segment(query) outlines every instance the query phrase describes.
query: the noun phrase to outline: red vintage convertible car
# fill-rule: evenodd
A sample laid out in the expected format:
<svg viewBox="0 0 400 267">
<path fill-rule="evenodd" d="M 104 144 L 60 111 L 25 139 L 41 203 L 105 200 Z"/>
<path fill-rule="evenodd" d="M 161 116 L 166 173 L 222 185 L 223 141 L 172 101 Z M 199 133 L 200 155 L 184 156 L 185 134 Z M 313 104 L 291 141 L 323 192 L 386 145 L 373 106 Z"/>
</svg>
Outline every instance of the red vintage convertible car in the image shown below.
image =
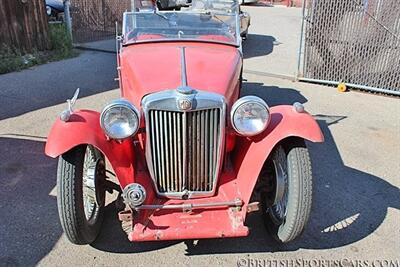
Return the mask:
<svg viewBox="0 0 400 267">
<path fill-rule="evenodd" d="M 144 10 L 124 13 L 123 35 L 118 38 L 118 64 L 121 98 L 113 100 L 100 112 L 90 110 L 71 110 L 78 94 L 68 101 L 69 107 L 56 121 L 49 134 L 45 152 L 50 157 L 59 158 L 57 177 L 59 214 L 62 226 L 69 240 L 76 244 L 87 244 L 93 242 L 99 233 L 104 215 L 105 197 L 107 191 L 118 190 L 125 207 L 119 214 L 130 241 L 139 241 L 239 237 L 250 234 L 245 220 L 249 212 L 260 211 L 270 233 L 281 242 L 288 242 L 299 236 L 307 222 L 312 204 L 312 179 L 310 159 L 304 140 L 323 142 L 323 136 L 317 122 L 298 104 L 269 107 L 266 101 L 256 96 L 240 96 L 243 64 L 239 13 L 204 7 L 177 11 Z M 107 178 L 106 162 L 110 163 L 119 183 L 115 184 Z"/>
</svg>

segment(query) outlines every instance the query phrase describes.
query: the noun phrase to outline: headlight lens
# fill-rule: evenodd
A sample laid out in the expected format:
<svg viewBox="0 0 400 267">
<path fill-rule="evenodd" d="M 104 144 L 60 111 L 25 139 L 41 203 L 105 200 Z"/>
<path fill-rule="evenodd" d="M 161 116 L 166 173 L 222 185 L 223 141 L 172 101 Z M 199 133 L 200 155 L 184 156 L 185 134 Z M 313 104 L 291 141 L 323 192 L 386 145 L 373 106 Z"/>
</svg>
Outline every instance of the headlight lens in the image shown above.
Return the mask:
<svg viewBox="0 0 400 267">
<path fill-rule="evenodd" d="M 239 134 L 246 136 L 253 136 L 261 133 L 267 128 L 270 118 L 269 108 L 265 101 L 258 97 L 254 96 L 248 96 L 241 98 L 233 105 L 231 113 L 231 121 L 234 128 Z"/>
<path fill-rule="evenodd" d="M 101 126 L 104 131 L 110 138 L 119 140 L 127 138 L 133 135 L 137 132 L 139 128 L 140 118 L 140 114 L 136 108 L 131 103 L 124 99 L 120 99 L 114 101 L 105 107 L 102 112 L 100 120 Z"/>
<path fill-rule="evenodd" d="M 46 6 L 46 12 L 48 16 L 50 16 L 52 12 L 52 10 L 50 6 Z"/>
</svg>

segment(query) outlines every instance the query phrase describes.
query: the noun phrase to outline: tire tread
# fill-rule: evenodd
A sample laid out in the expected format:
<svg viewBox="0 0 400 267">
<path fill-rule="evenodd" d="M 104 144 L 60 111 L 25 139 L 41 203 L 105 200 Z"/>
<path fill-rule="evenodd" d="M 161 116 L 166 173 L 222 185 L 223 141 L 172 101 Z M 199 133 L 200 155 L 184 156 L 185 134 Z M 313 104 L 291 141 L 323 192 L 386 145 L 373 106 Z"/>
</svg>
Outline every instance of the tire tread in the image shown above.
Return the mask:
<svg viewBox="0 0 400 267">
<path fill-rule="evenodd" d="M 57 171 L 57 203 L 61 225 L 67 237 L 72 243 L 80 245 L 89 244 L 95 240 L 100 229 L 101 221 L 96 225 L 91 226 L 87 225 L 85 216 L 81 206 L 83 206 L 82 197 L 78 194 L 82 194 L 82 185 L 76 182 L 78 176 L 82 177 L 83 168 L 82 163 L 86 148 L 86 146 L 79 146 L 60 156 L 59 159 Z"/>
<path fill-rule="evenodd" d="M 297 237 L 301 235 L 308 221 L 311 209 L 312 199 L 312 179 L 309 178 L 312 177 L 311 163 L 307 148 L 305 147 L 303 141 L 303 144 L 298 144 L 289 151 L 288 156 L 288 161 L 291 167 L 293 178 L 296 177 L 296 181 L 295 186 L 298 193 L 298 203 L 296 203 L 297 208 L 295 213 L 294 218 L 287 227 L 287 229 L 284 242 L 289 242 L 293 240 Z M 297 202 L 295 199 L 292 200 Z"/>
<path fill-rule="evenodd" d="M 287 171 L 289 182 L 289 191 L 286 217 L 283 222 L 279 224 L 273 219 L 268 206 L 263 200 L 263 208 L 266 212 L 264 216 L 266 226 L 269 231 L 276 240 L 282 243 L 287 243 L 294 240 L 301 235 L 308 221 L 311 210 L 312 202 L 312 174 L 311 163 L 308 150 L 303 139 L 295 139 L 293 138 L 281 143 L 276 149 L 283 149 L 285 151 L 287 163 Z M 261 198 L 265 199 L 265 196 Z"/>
</svg>

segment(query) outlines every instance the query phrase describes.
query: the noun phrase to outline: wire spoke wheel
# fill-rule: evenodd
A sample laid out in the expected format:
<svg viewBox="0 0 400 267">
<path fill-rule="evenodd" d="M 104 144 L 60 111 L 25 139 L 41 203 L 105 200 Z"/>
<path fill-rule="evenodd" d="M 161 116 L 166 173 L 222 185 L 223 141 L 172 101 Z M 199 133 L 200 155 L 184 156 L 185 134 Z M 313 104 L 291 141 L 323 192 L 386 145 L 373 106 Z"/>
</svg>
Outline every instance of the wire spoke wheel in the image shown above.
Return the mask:
<svg viewBox="0 0 400 267">
<path fill-rule="evenodd" d="M 105 170 L 104 157 L 99 150 L 90 145 L 80 145 L 63 154 L 59 158 L 57 177 L 57 199 L 60 221 L 67 238 L 74 244 L 90 244 L 95 240 L 100 230 L 103 221 L 105 198 L 105 190 L 104 186 L 105 176 Z"/>
<path fill-rule="evenodd" d="M 86 219 L 89 223 L 93 222 L 96 218 L 97 210 L 98 212 L 98 207 L 96 199 L 96 182 L 95 182 L 97 171 L 98 173 L 97 166 L 97 159 L 93 149 L 91 146 L 87 146 L 85 155 L 84 159 L 83 172 L 82 186 L 83 196 L 83 202 L 85 215 Z M 102 189 L 97 189 L 100 190 Z"/>
</svg>

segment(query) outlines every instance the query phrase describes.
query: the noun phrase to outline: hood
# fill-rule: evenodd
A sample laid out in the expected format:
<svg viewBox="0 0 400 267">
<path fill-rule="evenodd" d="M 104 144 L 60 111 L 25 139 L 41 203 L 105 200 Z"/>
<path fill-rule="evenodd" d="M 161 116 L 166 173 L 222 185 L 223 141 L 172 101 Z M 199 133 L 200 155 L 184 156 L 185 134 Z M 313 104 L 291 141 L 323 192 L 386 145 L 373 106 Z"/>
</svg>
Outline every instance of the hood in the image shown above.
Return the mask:
<svg viewBox="0 0 400 267">
<path fill-rule="evenodd" d="M 224 96 L 228 102 L 238 97 L 238 81 L 242 65 L 240 53 L 237 48 L 225 45 L 206 43 L 150 43 L 145 44 L 136 44 L 124 47 L 121 56 L 122 96 L 128 99 L 137 106 L 140 106 L 140 101 L 145 95 L 165 90 L 175 89 L 182 85 L 181 77 L 182 47 L 184 47 L 185 54 L 187 85 L 193 89 L 211 92 L 220 94 Z"/>
</svg>

